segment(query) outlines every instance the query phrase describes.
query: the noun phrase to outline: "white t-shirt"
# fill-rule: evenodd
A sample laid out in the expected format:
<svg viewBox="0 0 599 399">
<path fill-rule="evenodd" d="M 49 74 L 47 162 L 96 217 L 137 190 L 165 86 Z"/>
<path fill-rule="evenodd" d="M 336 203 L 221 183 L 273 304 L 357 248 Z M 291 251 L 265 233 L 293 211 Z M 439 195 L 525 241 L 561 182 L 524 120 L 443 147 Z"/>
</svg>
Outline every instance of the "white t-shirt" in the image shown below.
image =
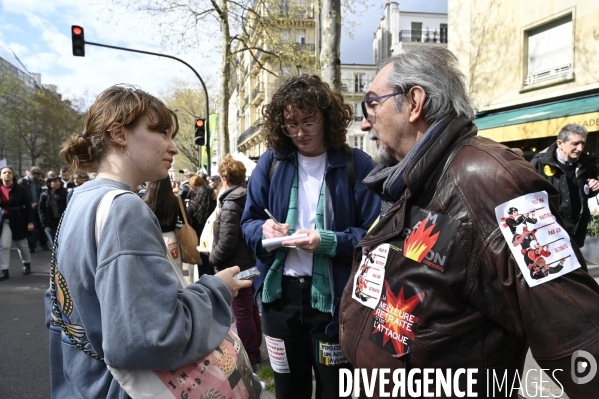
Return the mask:
<svg viewBox="0 0 599 399">
<path fill-rule="evenodd" d="M 321 155 L 314 157 L 307 157 L 298 153 L 298 218 L 295 230 L 306 229 L 315 229 L 315 220 L 317 207 L 325 170 L 326 162 L 326 152 Z M 290 248 L 286 257 L 283 274 L 290 276 L 311 276 L 313 265 L 313 254 L 299 249 Z"/>
</svg>

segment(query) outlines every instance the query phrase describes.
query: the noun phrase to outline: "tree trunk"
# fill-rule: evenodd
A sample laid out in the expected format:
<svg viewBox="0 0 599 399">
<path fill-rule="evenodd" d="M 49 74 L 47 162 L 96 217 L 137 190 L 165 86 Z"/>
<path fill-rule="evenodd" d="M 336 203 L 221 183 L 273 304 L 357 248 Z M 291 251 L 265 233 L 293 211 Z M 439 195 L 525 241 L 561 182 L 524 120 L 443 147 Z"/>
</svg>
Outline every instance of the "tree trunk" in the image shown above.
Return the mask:
<svg viewBox="0 0 599 399">
<path fill-rule="evenodd" d="M 222 65 L 220 75 L 220 96 L 218 132 L 219 134 L 219 161 L 223 159 L 230 151 L 228 119 L 230 96 L 229 86 L 230 76 L 230 63 L 231 51 L 230 46 L 231 44 L 230 29 L 228 17 L 228 6 L 227 1 L 222 1 L 221 6 L 220 22 L 221 30 L 221 37 L 223 52 Z"/>
<path fill-rule="evenodd" d="M 340 0 L 323 0 L 322 5 L 322 42 L 320 56 L 321 72 L 323 81 L 329 83 L 334 90 L 341 91 L 340 50 L 341 28 L 341 5 Z"/>
</svg>

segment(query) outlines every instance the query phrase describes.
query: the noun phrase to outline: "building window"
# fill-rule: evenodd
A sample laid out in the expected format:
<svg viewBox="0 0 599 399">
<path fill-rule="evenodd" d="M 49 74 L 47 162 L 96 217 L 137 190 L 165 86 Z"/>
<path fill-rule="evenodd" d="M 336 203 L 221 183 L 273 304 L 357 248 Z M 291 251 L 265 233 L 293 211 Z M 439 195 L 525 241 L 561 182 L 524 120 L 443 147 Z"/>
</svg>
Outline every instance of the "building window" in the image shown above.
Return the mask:
<svg viewBox="0 0 599 399">
<path fill-rule="evenodd" d="M 439 42 L 442 43 L 448 43 L 448 25 L 443 23 L 441 24 L 440 25 L 440 33 Z"/>
<path fill-rule="evenodd" d="M 360 136 L 354 136 L 353 139 L 353 147 L 361 150 L 365 149 L 363 148 L 364 140 L 364 136 L 362 135 L 358 135 Z"/>
<path fill-rule="evenodd" d="M 570 13 L 569 15 L 530 30 L 527 33 L 528 54 L 527 55 L 527 77 L 524 85 L 531 85 L 565 77 L 572 73 L 573 36 L 572 29 L 572 17 Z"/>
<path fill-rule="evenodd" d="M 365 81 L 365 74 L 363 73 L 357 73 L 355 74 L 354 75 L 354 91 L 357 92 L 362 92 L 364 91 Z"/>
<path fill-rule="evenodd" d="M 295 31 L 296 35 L 296 43 L 299 44 L 305 44 L 306 42 L 306 30 L 304 29 L 302 30 L 297 30 Z"/>
<path fill-rule="evenodd" d="M 280 3 L 280 11 L 279 13 L 281 17 L 286 17 L 288 14 L 290 7 L 289 1 L 287 0 L 282 0 Z"/>
<path fill-rule="evenodd" d="M 411 41 L 416 42 L 422 42 L 422 23 L 420 22 L 411 22 Z"/>
<path fill-rule="evenodd" d="M 362 110 L 361 103 L 358 103 L 354 105 L 354 120 L 357 121 L 361 121 L 363 118 L 363 114 Z"/>
</svg>

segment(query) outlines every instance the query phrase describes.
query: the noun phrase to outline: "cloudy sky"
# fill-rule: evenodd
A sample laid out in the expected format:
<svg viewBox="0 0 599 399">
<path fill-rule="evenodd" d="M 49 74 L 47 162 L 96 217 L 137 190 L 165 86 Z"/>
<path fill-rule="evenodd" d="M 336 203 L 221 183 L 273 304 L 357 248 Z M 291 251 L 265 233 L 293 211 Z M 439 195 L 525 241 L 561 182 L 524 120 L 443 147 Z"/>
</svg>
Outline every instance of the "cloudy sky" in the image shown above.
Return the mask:
<svg viewBox="0 0 599 399">
<path fill-rule="evenodd" d="M 198 82 L 192 71 L 182 64 L 168 59 L 86 45 L 86 57 L 72 57 L 70 25 L 79 25 L 85 27 L 85 41 L 101 43 L 173 55 L 186 61 L 196 69 L 208 85 L 216 88 L 220 56 L 212 50 L 218 34 L 218 25 L 205 27 L 206 47 L 194 51 L 178 49 L 172 45 L 161 43 L 161 35 L 155 21 L 143 15 L 131 13 L 107 0 L 0 0 L 0 45 L 15 53 L 30 72 L 42 73 L 42 83 L 57 85 L 61 93 L 68 97 L 76 96 L 91 99 L 109 85 L 123 82 L 135 84 L 154 94 L 158 94 L 166 88 L 173 79 Z M 361 24 L 353 31 L 353 41 L 345 34 L 342 39 L 342 63 L 372 63 L 372 39 L 383 10 L 384 0 L 368 0 L 373 4 L 362 15 L 349 17 Z M 400 2 L 400 8 L 406 11 L 447 12 L 447 0 L 407 0 Z"/>
</svg>

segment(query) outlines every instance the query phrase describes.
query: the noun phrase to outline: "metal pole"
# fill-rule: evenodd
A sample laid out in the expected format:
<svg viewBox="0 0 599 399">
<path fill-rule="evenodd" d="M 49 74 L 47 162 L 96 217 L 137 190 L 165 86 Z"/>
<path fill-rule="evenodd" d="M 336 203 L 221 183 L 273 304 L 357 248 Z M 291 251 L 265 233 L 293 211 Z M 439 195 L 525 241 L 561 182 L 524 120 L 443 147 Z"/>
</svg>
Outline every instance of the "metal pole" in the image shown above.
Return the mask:
<svg viewBox="0 0 599 399">
<path fill-rule="evenodd" d="M 91 42 L 85 41 L 84 43 L 86 44 L 109 48 L 133 52 L 151 55 L 173 59 L 180 62 L 184 64 L 191 69 L 201 82 L 204 92 L 206 100 L 206 124 L 205 128 L 206 134 L 207 162 L 207 173 L 210 177 L 211 159 L 210 143 L 209 120 L 209 100 L 206 85 L 201 77 L 193 67 L 186 62 L 176 57 L 169 55 L 127 48 Z M 200 163 L 199 167 L 201 168 L 201 150 L 198 146 L 198 150 L 200 154 Z"/>
</svg>

